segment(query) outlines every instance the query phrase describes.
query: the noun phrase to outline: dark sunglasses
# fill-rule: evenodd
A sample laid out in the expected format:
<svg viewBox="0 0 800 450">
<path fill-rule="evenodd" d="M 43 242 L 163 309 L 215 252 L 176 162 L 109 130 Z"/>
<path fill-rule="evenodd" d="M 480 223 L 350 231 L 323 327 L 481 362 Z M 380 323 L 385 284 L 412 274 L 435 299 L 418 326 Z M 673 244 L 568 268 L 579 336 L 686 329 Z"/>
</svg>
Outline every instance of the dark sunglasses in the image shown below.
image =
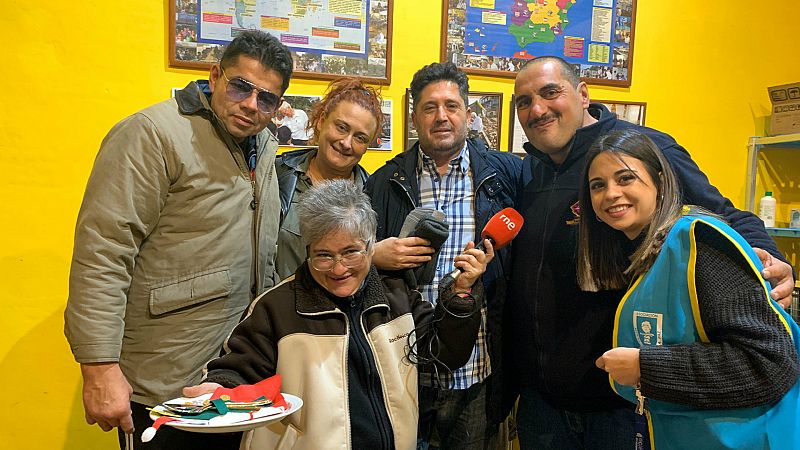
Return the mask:
<svg viewBox="0 0 800 450">
<path fill-rule="evenodd" d="M 236 77 L 229 79 L 222 68 L 220 67 L 222 73 L 227 82 L 226 94 L 231 101 L 239 102 L 249 98 L 254 90 L 258 91 L 257 98 L 257 106 L 259 111 L 263 114 L 273 114 L 280 104 L 280 98 L 279 96 L 240 77 Z"/>
</svg>

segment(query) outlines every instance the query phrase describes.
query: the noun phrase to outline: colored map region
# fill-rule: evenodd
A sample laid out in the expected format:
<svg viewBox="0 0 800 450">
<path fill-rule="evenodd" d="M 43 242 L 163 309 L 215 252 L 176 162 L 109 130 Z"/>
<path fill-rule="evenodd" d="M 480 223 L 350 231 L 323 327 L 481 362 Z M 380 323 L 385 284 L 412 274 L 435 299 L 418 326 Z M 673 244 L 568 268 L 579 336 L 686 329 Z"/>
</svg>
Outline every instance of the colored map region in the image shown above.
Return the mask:
<svg viewBox="0 0 800 450">
<path fill-rule="evenodd" d="M 252 21 L 252 16 L 254 16 L 256 7 L 256 0 L 235 0 L 234 6 L 235 8 L 235 16 L 237 25 L 241 28 L 247 28 L 249 25 L 249 23 L 245 21 L 245 18 Z"/>
<path fill-rule="evenodd" d="M 508 27 L 508 32 L 517 39 L 518 46 L 523 48 L 532 43 L 546 43 L 553 42 L 556 36 L 562 34 L 569 23 L 568 10 L 574 5 L 576 0 L 535 0 L 531 1 L 515 0 L 511 8 L 510 23 Z"/>
<path fill-rule="evenodd" d="M 593 18 L 595 14 L 595 9 L 611 11 L 611 8 L 599 7 L 591 0 L 497 0 L 482 2 L 476 2 L 469 0 L 465 8 L 464 55 L 486 57 L 521 58 L 525 59 L 540 55 L 561 55 L 570 62 L 588 64 L 588 48 L 592 41 Z M 605 4 L 616 4 L 615 0 Z"/>
</svg>

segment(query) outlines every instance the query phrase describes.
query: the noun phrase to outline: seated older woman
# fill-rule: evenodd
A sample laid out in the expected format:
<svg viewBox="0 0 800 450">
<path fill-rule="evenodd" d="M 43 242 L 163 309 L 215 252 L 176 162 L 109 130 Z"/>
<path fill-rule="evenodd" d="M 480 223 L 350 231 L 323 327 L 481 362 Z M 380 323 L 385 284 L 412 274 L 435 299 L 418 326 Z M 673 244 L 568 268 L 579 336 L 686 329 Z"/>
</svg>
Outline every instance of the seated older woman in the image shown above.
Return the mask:
<svg viewBox="0 0 800 450">
<path fill-rule="evenodd" d="M 206 383 L 185 390 L 186 396 L 210 392 L 221 385 L 228 387 L 254 383 L 278 373 L 282 376 L 284 392 L 302 397 L 305 407 L 277 424 L 257 429 L 244 436 L 242 449 L 298 448 L 415 449 L 418 418 L 417 367 L 408 360 L 430 361 L 430 367 L 440 371 L 457 369 L 467 361 L 477 335 L 482 288 L 478 280 L 494 254 L 491 244 L 485 240 L 486 254 L 471 243 L 453 263 L 464 271 L 450 290 L 442 292 L 435 308 L 402 280 L 379 274 L 371 264 L 377 221 L 367 196 L 349 180 L 334 180 L 317 183 L 304 194 L 297 208 L 302 235 L 308 242 L 308 259 L 292 276 L 254 301 L 246 318 L 234 330 L 226 343 L 227 354 L 209 363 Z M 409 359 L 409 343 L 415 354 Z"/>
</svg>

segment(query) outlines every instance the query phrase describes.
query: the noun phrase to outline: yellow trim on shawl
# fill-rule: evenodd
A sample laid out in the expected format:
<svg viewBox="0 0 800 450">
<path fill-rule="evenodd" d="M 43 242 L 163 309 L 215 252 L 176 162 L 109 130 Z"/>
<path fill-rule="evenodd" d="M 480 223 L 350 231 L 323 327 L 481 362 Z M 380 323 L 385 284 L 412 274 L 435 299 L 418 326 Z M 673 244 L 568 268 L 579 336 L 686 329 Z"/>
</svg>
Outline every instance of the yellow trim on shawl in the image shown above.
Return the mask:
<svg viewBox="0 0 800 450">
<path fill-rule="evenodd" d="M 615 315 L 612 339 L 612 348 L 618 347 L 618 343 L 619 321 L 622 309 L 631 294 L 642 280 L 644 276 L 642 273 L 627 291 L 619 303 Z M 611 387 L 617 395 L 621 395 L 617 391 L 614 385 L 614 381 L 610 374 L 608 376 Z"/>
<path fill-rule="evenodd" d="M 691 304 L 693 317 L 701 342 L 706 343 L 710 342 L 705 331 L 700 312 L 696 286 L 696 267 L 697 251 L 696 244 L 695 227 L 699 219 L 694 219 L 690 226 L 690 253 L 687 268 L 687 286 Z"/>
</svg>

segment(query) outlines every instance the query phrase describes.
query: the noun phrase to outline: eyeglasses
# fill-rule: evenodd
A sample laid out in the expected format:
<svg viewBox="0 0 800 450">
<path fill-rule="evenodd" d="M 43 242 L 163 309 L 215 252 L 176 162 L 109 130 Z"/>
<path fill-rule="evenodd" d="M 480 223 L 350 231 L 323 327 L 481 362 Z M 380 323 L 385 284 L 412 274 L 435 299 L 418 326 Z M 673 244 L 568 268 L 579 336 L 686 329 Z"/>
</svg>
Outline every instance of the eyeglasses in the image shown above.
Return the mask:
<svg viewBox="0 0 800 450">
<path fill-rule="evenodd" d="M 333 256 L 321 255 L 311 257 L 308 259 L 312 268 L 318 271 L 323 272 L 329 271 L 333 269 L 337 263 L 340 263 L 345 267 L 349 269 L 356 268 L 364 263 L 369 250 L 369 242 L 367 242 L 367 248 L 363 250 L 349 250 L 340 255 Z"/>
<path fill-rule="evenodd" d="M 258 91 L 257 98 L 257 106 L 259 111 L 263 114 L 273 114 L 280 104 L 280 97 L 266 89 L 260 87 L 240 77 L 236 77 L 229 79 L 220 65 L 220 69 L 227 82 L 226 93 L 229 99 L 236 102 L 240 102 L 249 98 L 254 90 Z"/>
</svg>

